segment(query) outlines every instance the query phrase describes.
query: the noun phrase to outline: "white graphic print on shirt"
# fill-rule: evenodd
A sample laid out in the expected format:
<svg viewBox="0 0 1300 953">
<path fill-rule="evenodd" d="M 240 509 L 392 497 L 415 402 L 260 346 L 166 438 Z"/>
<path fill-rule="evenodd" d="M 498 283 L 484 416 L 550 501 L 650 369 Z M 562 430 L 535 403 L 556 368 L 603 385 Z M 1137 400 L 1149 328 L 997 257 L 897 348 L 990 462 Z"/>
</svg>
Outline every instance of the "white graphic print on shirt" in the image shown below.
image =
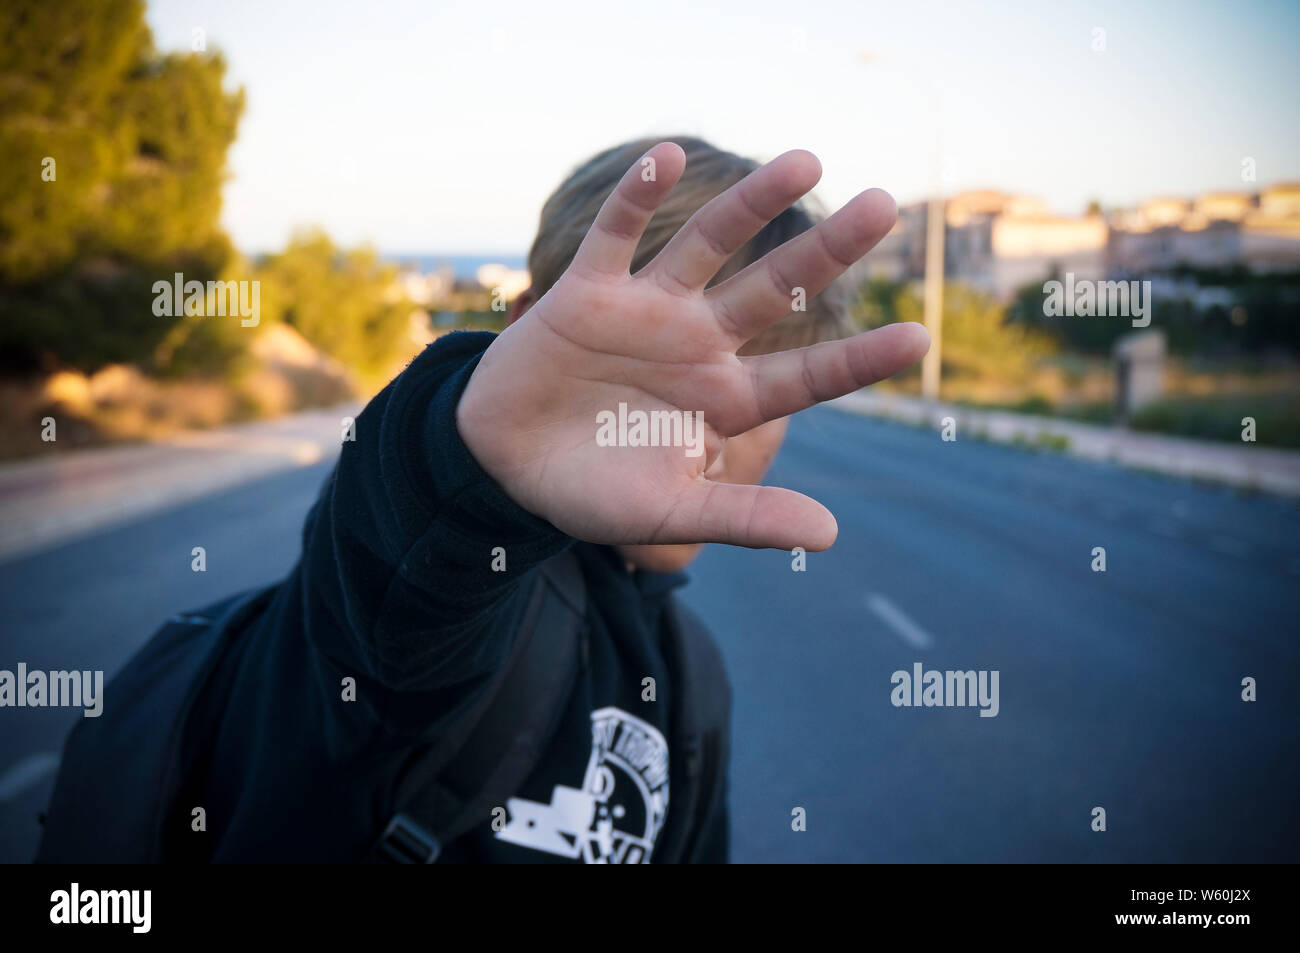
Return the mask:
<svg viewBox="0 0 1300 953">
<path fill-rule="evenodd" d="M 517 845 L 591 863 L 648 863 L 666 816 L 669 792 L 669 755 L 666 740 L 656 727 L 613 706 L 592 712 L 592 750 L 581 788 L 555 785 L 550 804 L 518 798 L 507 800 L 509 819 L 495 837 Z"/>
</svg>

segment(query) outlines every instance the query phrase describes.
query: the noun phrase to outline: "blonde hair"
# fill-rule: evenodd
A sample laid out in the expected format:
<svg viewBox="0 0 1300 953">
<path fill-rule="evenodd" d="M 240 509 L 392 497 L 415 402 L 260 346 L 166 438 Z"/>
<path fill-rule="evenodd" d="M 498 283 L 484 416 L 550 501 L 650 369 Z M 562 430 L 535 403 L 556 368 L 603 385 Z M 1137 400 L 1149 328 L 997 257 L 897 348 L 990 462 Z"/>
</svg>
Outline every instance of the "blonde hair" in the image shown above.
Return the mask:
<svg viewBox="0 0 1300 953">
<path fill-rule="evenodd" d="M 627 142 L 597 154 L 574 170 L 545 202 L 528 260 L 533 292 L 539 297 L 547 292 L 567 269 L 602 204 L 628 169 L 652 146 L 669 138 L 687 153 L 685 173 L 655 213 L 638 246 L 632 267 L 633 273 L 648 263 L 699 208 L 759 167 L 756 162 L 719 149 L 698 138 L 681 136 L 649 138 Z M 851 333 L 842 286 L 838 281 L 805 303 L 807 311 L 795 312 L 764 331 L 741 349 L 742 354 L 770 353 L 843 337 Z M 814 226 L 821 219 L 820 210 L 809 211 L 807 197 L 772 221 L 726 263 L 710 284 L 721 282 L 797 235 Z"/>
</svg>

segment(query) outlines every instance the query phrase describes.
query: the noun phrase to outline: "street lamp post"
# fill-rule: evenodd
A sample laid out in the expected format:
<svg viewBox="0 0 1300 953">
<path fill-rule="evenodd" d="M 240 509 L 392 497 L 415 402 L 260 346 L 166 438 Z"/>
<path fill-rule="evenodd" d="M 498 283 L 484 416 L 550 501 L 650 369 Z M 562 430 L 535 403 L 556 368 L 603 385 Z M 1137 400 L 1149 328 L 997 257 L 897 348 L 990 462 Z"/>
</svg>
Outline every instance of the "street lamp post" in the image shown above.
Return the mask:
<svg viewBox="0 0 1300 953">
<path fill-rule="evenodd" d="M 940 384 L 944 279 L 944 247 L 946 230 L 945 203 L 941 195 L 936 195 L 929 200 L 927 214 L 927 228 L 924 285 L 924 322 L 931 339 L 931 345 L 922 362 L 922 397 L 936 401 L 940 395 Z"/>
<path fill-rule="evenodd" d="M 931 160 L 933 173 L 933 191 L 927 207 L 925 269 L 924 276 L 924 322 L 931 339 L 931 345 L 922 363 L 922 396 L 936 401 L 940 395 L 945 238 L 946 234 L 946 204 L 943 198 L 944 185 L 942 172 L 943 158 L 943 117 L 942 88 L 932 79 L 926 77 L 924 87 L 935 137 Z M 858 62 L 865 66 L 875 63 L 880 57 L 865 49 L 857 55 Z"/>
</svg>

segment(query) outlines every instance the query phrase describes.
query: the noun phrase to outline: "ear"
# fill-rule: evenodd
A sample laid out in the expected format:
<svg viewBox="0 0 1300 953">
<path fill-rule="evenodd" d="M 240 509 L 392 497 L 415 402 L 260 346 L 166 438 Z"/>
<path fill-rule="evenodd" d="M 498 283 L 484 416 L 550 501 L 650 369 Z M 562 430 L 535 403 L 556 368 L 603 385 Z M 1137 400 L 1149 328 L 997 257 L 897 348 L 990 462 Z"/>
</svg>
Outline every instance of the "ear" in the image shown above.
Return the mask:
<svg viewBox="0 0 1300 953">
<path fill-rule="evenodd" d="M 518 295 L 511 303 L 506 322 L 508 326 L 520 318 L 537 300 L 537 296 L 533 289 L 529 287 Z"/>
</svg>

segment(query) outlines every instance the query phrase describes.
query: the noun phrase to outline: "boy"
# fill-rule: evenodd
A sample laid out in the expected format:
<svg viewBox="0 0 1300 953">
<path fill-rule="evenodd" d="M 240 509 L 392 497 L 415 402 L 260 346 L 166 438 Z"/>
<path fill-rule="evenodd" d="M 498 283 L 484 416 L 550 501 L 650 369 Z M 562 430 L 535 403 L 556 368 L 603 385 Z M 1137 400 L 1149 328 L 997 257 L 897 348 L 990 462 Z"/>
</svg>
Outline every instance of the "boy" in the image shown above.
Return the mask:
<svg viewBox="0 0 1300 953">
<path fill-rule="evenodd" d="M 818 295 L 889 230 L 896 210 L 884 192 L 865 191 L 819 225 L 794 204 L 816 184 L 821 166 L 808 152 L 788 152 L 760 168 L 698 140 L 631 142 L 601 154 L 576 171 L 547 203 L 529 261 L 533 286 L 516 301 L 503 334 L 455 333 L 436 341 L 367 406 L 305 525 L 301 560 L 286 580 L 220 624 L 224 640 L 187 701 L 155 718 L 180 724 L 177 790 L 166 790 L 156 834 L 135 834 L 103 853 L 132 857 L 140 840 L 156 839 L 145 859 L 345 861 L 581 862 L 724 861 L 727 852 L 726 777 L 729 690 L 712 642 L 670 594 L 703 542 L 824 551 L 837 535 L 831 513 L 800 493 L 757 485 L 781 444 L 787 415 L 896 373 L 922 357 L 929 340 L 919 325 L 895 325 L 839 341 L 842 316 Z M 58 859 L 93 787 L 78 781 L 75 732 L 54 795 L 41 859 Z M 190 823 L 201 806 L 204 830 Z"/>
</svg>

